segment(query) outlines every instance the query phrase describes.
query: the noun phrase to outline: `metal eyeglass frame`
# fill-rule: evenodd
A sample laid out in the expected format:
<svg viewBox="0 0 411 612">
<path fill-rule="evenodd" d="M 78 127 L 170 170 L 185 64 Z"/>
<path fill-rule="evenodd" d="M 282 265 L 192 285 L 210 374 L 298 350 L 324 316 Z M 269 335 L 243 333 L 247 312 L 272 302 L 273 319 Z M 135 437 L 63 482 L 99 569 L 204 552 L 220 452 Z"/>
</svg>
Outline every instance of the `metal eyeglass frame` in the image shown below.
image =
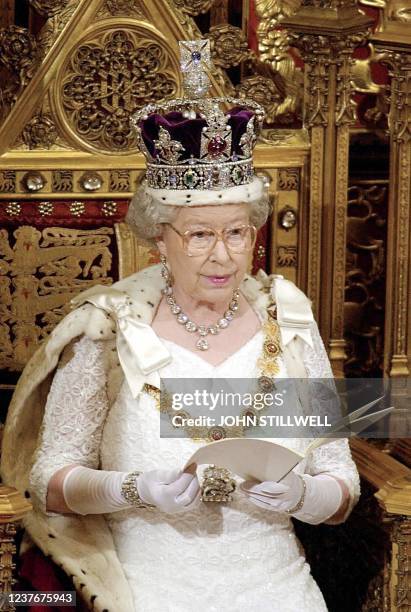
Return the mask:
<svg viewBox="0 0 411 612">
<path fill-rule="evenodd" d="M 174 232 L 178 234 L 183 240 L 183 246 L 184 250 L 189 257 L 193 257 L 200 256 L 210 253 L 215 247 L 218 241 L 218 240 L 222 240 L 228 252 L 233 252 L 231 248 L 227 244 L 224 236 L 224 232 L 229 229 L 234 229 L 232 228 L 225 228 L 222 230 L 215 230 L 211 228 L 204 228 L 204 231 L 212 231 L 215 235 L 215 240 L 212 246 L 207 250 L 202 253 L 196 254 L 198 255 L 189 254 L 187 248 L 186 236 L 194 230 L 187 230 L 183 233 L 182 233 L 170 223 L 164 223 L 164 225 L 167 225 L 172 228 Z M 254 240 L 252 242 L 250 249 L 246 249 L 236 254 L 240 254 L 244 252 L 251 252 L 255 245 L 257 234 L 257 229 L 254 225 L 250 224 L 244 224 L 238 227 L 245 228 L 249 228 L 254 230 L 255 234 Z"/>
</svg>

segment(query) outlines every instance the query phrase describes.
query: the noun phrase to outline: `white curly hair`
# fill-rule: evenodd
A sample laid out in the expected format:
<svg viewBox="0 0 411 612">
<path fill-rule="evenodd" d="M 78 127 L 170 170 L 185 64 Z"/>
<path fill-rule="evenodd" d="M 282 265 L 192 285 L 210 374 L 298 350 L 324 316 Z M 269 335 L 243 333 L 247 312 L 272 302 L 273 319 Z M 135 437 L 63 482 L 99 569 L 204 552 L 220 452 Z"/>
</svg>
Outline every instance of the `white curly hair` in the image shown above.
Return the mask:
<svg viewBox="0 0 411 612">
<path fill-rule="evenodd" d="M 168 202 L 164 202 L 154 191 L 161 191 L 149 189 L 142 183 L 130 202 L 129 208 L 125 220 L 139 240 L 149 244 L 152 247 L 155 243 L 155 238 L 161 235 L 162 231 L 161 225 L 165 223 L 173 223 L 182 207 L 181 203 L 173 206 L 172 202 L 176 192 L 173 193 L 167 198 Z M 268 190 L 265 185 L 256 198 L 247 200 L 250 211 L 250 222 L 258 229 L 264 225 L 271 211 L 271 205 Z M 217 201 L 214 205 L 224 204 L 224 201 Z M 195 201 L 190 201 L 190 206 L 196 206 Z M 240 201 L 234 203 L 244 203 Z"/>
</svg>

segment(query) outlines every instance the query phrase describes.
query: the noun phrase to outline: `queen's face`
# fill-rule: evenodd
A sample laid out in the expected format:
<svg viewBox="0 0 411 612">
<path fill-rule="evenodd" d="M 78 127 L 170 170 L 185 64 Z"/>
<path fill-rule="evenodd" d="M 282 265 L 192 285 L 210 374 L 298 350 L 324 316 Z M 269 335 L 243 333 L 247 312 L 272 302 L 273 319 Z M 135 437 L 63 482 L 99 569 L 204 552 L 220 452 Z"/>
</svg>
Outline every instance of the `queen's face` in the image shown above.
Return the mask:
<svg viewBox="0 0 411 612">
<path fill-rule="evenodd" d="M 163 234 L 158 244 L 161 253 L 166 256 L 174 279 L 175 289 L 184 293 L 202 302 L 213 303 L 229 303 L 233 290 L 239 286 L 246 272 L 251 252 L 233 253 L 228 249 L 220 238 L 212 250 L 199 255 L 191 256 L 185 252 L 183 245 L 183 238 L 168 225 L 164 224 Z M 210 228 L 217 231 L 249 224 L 249 213 L 247 204 L 234 204 L 230 205 L 216 205 L 180 208 L 176 218 L 172 225 L 180 234 L 184 234 L 187 230 L 198 231 Z"/>
</svg>

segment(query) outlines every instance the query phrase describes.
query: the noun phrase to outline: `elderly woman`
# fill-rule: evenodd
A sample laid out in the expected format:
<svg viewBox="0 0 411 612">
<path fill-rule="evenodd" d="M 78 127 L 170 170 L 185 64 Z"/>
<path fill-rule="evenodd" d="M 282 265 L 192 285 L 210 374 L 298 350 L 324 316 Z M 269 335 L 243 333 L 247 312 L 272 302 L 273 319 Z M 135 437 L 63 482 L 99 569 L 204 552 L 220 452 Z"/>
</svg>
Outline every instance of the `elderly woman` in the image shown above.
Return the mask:
<svg viewBox="0 0 411 612">
<path fill-rule="evenodd" d="M 268 202 L 262 181 L 253 174 L 251 156 L 261 112 L 258 106 L 236 108 L 225 114 L 214 104 L 196 102 L 196 110 L 182 113 L 179 100 L 162 115 L 157 107 L 135 117 L 141 145 L 148 159 L 147 185 L 140 188 L 131 205 L 128 220 L 140 238 L 156 240 L 162 262 L 108 288 L 94 288 L 77 297 L 77 308 L 60 324 L 23 374 L 6 426 L 3 478 L 31 496 L 36 510 L 26 521 L 26 528 L 37 544 L 69 573 L 90 610 L 155 612 L 228 611 L 318 612 L 327 608 L 295 535 L 291 517 L 313 524 L 343 522 L 358 497 L 358 475 L 345 439 L 334 441 L 316 450 L 280 482 L 245 482 L 231 474 L 237 489 L 222 502 L 209 503 L 204 494 L 201 471 L 195 464 L 183 469 L 195 449 L 215 438 L 212 430 L 206 440 L 160 438 L 159 386 L 161 378 L 294 377 L 331 377 L 330 366 L 306 297 L 291 283 L 282 280 L 271 290 L 246 274 L 257 231 L 268 218 Z M 306 336 L 286 333 L 290 302 L 305 324 Z M 284 316 L 283 327 L 271 317 L 273 297 Z M 289 438 L 282 443 L 301 451 L 310 440 Z M 25 448 L 17 462 L 10 459 L 15 443 Z M 32 397 L 37 407 L 27 417 L 27 405 Z M 39 408 L 43 396 L 47 397 L 43 415 Z M 50 375 L 61 356 L 50 386 Z"/>
</svg>

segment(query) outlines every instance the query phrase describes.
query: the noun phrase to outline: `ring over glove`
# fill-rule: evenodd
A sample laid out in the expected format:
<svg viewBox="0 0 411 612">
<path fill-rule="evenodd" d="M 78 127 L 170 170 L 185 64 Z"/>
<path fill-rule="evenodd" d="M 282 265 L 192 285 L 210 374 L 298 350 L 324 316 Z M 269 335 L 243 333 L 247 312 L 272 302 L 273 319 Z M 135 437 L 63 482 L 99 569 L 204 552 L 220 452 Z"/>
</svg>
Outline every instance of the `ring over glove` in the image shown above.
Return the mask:
<svg viewBox="0 0 411 612">
<path fill-rule="evenodd" d="M 331 476 L 323 474 L 312 476 L 305 474 L 301 476 L 292 471 L 279 482 L 266 481 L 260 482 L 251 480 L 241 483 L 240 488 L 253 503 L 267 510 L 279 512 L 284 512 L 293 516 L 304 522 L 316 525 L 325 521 L 335 514 L 340 507 L 343 495 L 341 486 L 336 479 Z"/>
<path fill-rule="evenodd" d="M 137 475 L 121 472 L 96 470 L 82 466 L 75 466 L 65 476 L 63 483 L 63 495 L 67 506 L 75 513 L 84 515 L 113 512 L 133 507 L 154 506 L 160 510 L 170 514 L 191 510 L 199 503 L 201 495 L 200 486 L 195 471 L 188 469 L 184 472 L 178 469 L 164 470 L 155 470 L 141 473 Z M 124 484 L 127 479 L 128 487 L 125 494 Z"/>
</svg>

